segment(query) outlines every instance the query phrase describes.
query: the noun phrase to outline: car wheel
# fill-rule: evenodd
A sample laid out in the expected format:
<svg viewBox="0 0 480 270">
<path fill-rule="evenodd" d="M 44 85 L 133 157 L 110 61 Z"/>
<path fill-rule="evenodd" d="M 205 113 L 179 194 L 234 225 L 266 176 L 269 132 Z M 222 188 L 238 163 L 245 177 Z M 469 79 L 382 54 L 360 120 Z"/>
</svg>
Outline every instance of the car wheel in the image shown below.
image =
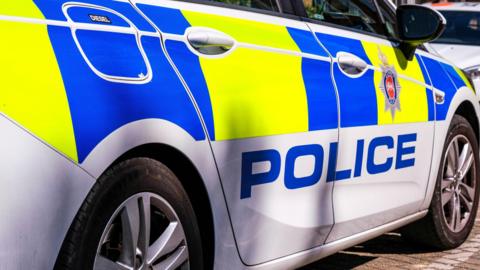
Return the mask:
<svg viewBox="0 0 480 270">
<path fill-rule="evenodd" d="M 98 180 L 79 211 L 67 235 L 56 263 L 55 269 L 92 269 L 96 270 L 117 269 L 203 269 L 203 263 L 199 229 L 192 206 L 180 182 L 168 168 L 158 161 L 145 158 L 134 158 L 120 163 L 108 171 Z"/>
<path fill-rule="evenodd" d="M 455 115 L 450 126 L 443 150 L 441 163 L 439 169 L 435 188 L 429 212 L 426 217 L 402 229 L 401 233 L 407 239 L 440 249 L 449 249 L 457 247 L 465 241 L 470 233 L 474 224 L 478 206 L 478 197 L 480 185 L 479 181 L 480 171 L 478 142 L 471 126 L 467 120 L 459 115 Z"/>
</svg>

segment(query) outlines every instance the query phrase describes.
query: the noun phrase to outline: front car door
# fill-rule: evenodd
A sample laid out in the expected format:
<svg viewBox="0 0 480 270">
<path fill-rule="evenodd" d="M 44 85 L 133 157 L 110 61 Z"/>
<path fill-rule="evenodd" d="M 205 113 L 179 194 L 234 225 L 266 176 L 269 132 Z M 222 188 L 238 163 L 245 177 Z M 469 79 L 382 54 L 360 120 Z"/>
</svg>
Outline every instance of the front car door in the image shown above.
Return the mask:
<svg viewBox="0 0 480 270">
<path fill-rule="evenodd" d="M 335 160 L 336 155 L 329 155 L 329 144 L 338 140 L 337 98 L 330 74 L 331 61 L 327 53 L 317 42 L 305 23 L 280 16 L 278 4 L 274 1 L 242 1 L 227 5 L 216 3 L 212 5 L 176 1 L 148 0 L 136 0 L 134 5 L 162 32 L 165 48 L 196 102 L 205 124 L 217 163 L 239 252 L 244 264 L 253 265 L 308 249 L 323 244 L 333 224 L 332 199 L 332 184 L 326 183 L 327 160 Z"/>
<path fill-rule="evenodd" d="M 309 25 L 320 42 L 329 52 L 334 59 L 333 74 L 338 92 L 340 108 L 340 130 L 336 170 L 330 178 L 335 184 L 333 198 L 335 218 L 335 225 L 327 241 L 334 241 L 390 222 L 418 211 L 423 201 L 428 183 L 432 151 L 435 120 L 434 100 L 428 77 L 421 61 L 416 54 L 411 61 L 407 59 L 394 41 L 395 35 L 395 16 L 388 4 L 380 1 L 368 0 L 335 1 L 330 0 L 305 0 L 306 14 L 309 19 Z"/>
</svg>

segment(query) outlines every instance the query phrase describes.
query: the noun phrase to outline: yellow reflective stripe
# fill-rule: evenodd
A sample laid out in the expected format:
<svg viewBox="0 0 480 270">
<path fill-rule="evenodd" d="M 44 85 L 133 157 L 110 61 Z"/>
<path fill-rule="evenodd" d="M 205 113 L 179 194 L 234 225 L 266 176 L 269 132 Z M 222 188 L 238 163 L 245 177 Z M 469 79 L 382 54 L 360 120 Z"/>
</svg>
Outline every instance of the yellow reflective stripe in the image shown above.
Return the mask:
<svg viewBox="0 0 480 270">
<path fill-rule="evenodd" d="M 273 135 L 308 131 L 308 110 L 307 99 L 301 71 L 301 57 L 274 53 L 244 48 L 239 48 L 227 57 L 218 59 L 200 58 L 201 65 L 209 90 L 213 110 L 216 140 L 224 140 Z"/>
<path fill-rule="evenodd" d="M 308 131 L 308 105 L 302 73 L 302 58 L 298 56 L 276 53 L 259 49 L 239 48 L 223 58 L 210 58 L 200 57 L 200 64 L 209 90 L 213 112 L 216 140 L 224 140 L 246 138 Z M 240 42 L 300 52 L 299 48 L 289 34 L 286 27 L 247 20 L 188 11 L 181 11 L 185 17 L 192 26 L 209 27 L 224 32 Z"/>
<path fill-rule="evenodd" d="M 464 72 L 457 67 L 454 66 L 455 71 L 459 74 L 460 77 L 468 88 L 469 88 L 473 91 L 475 92 L 475 90 L 473 86 L 471 84 L 467 77 L 466 77 Z"/>
<path fill-rule="evenodd" d="M 379 86 L 383 77 L 382 72 L 376 71 L 374 77 L 374 83 L 376 91 L 377 100 L 378 120 L 378 125 L 423 122 L 428 122 L 428 107 L 426 90 L 425 86 L 419 84 L 405 79 L 398 78 L 401 88 L 399 96 L 400 104 L 400 111 L 396 111 L 393 119 L 390 110 L 385 110 L 385 98 Z M 425 82 L 420 66 L 416 58 L 411 61 L 407 61 L 404 57 L 401 51 L 390 46 L 380 45 L 376 43 L 366 42 L 362 42 L 363 46 L 370 60 L 375 67 L 380 68 L 382 65 L 379 50 L 387 57 L 389 65 L 393 65 L 398 75 L 400 74 L 423 83 Z"/>
<path fill-rule="evenodd" d="M 300 50 L 288 32 L 287 28 L 283 26 L 229 17 L 188 11 L 182 11 L 184 16 L 192 26 L 196 26 L 209 27 L 217 30 L 229 35 L 239 42 L 271 47 L 288 50 L 300 52 Z"/>
<path fill-rule="evenodd" d="M 71 120 L 69 106 L 60 71 L 50 41 L 47 30 L 47 26 L 34 24 L 7 22 L 2 20 L 0 27 L 3 42 L 0 42 L 0 80 L 1 84 L 0 99 L 0 111 L 46 142 L 72 159 L 77 161 L 77 154 L 72 122 Z"/>
<path fill-rule="evenodd" d="M 36 6 L 32 0 L 4 0 L 0 5 L 0 15 L 14 16 L 25 17 L 31 18 L 44 19 L 44 16 Z"/>
</svg>

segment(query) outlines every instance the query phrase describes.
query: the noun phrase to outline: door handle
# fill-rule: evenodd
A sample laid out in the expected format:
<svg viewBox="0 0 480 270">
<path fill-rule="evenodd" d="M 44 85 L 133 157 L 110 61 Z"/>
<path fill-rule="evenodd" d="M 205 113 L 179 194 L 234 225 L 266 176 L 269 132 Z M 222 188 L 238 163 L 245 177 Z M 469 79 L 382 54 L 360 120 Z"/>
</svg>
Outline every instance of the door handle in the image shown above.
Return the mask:
<svg viewBox="0 0 480 270">
<path fill-rule="evenodd" d="M 194 29 L 187 34 L 187 39 L 191 46 L 197 51 L 203 54 L 210 55 L 217 55 L 222 54 L 232 49 L 235 43 L 235 40 L 229 36 L 220 32 L 208 30 L 209 29 Z"/>
<path fill-rule="evenodd" d="M 340 68 L 346 75 L 355 76 L 361 76 L 367 70 L 368 66 L 368 64 L 362 59 L 352 54 L 348 53 L 338 53 L 337 56 L 337 60 Z"/>
</svg>

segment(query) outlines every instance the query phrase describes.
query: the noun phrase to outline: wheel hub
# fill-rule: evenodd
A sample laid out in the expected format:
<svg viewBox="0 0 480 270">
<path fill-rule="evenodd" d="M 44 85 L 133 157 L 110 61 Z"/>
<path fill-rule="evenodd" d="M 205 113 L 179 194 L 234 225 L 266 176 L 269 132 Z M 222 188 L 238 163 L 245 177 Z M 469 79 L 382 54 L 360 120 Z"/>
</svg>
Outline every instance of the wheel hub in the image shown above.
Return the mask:
<svg viewBox="0 0 480 270">
<path fill-rule="evenodd" d="M 111 217 L 100 239 L 93 270 L 108 269 L 141 270 L 166 269 L 189 269 L 188 256 L 188 251 L 185 234 L 181 225 L 178 217 L 173 209 L 168 202 L 156 194 L 147 192 L 134 195 L 121 204 Z M 110 247 L 113 243 L 116 254 L 105 252 L 106 246 Z M 111 228 L 117 228 L 115 231 Z"/>
</svg>

